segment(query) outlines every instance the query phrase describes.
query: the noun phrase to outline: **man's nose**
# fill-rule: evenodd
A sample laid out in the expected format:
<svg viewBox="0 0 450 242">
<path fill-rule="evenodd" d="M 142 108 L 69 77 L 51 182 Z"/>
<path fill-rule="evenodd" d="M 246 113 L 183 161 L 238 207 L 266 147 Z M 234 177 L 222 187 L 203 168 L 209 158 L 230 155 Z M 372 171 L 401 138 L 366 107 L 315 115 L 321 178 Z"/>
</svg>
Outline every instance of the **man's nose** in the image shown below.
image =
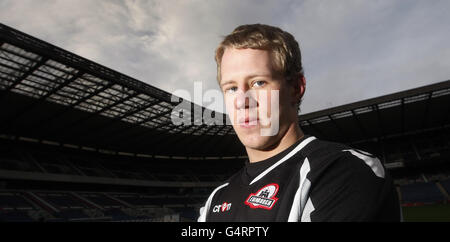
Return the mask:
<svg viewBox="0 0 450 242">
<path fill-rule="evenodd" d="M 240 109 L 246 109 L 253 108 L 257 106 L 257 102 L 251 90 L 245 92 L 241 91 L 238 91 L 235 100 L 235 108 L 239 110 Z"/>
</svg>

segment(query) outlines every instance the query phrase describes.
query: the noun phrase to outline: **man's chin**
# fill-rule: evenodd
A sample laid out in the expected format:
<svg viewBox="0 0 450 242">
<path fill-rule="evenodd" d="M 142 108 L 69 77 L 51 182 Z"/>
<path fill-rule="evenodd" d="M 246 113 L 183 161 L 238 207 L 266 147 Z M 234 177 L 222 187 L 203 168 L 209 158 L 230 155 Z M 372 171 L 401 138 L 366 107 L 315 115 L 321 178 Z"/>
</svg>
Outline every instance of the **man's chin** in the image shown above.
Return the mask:
<svg viewBox="0 0 450 242">
<path fill-rule="evenodd" d="M 246 149 L 257 150 L 262 151 L 266 151 L 271 150 L 274 144 L 273 139 L 274 138 L 270 139 L 272 138 L 265 136 L 259 136 L 259 135 L 256 137 L 246 137 L 242 139 L 241 140 L 242 144 L 244 145 Z"/>
</svg>

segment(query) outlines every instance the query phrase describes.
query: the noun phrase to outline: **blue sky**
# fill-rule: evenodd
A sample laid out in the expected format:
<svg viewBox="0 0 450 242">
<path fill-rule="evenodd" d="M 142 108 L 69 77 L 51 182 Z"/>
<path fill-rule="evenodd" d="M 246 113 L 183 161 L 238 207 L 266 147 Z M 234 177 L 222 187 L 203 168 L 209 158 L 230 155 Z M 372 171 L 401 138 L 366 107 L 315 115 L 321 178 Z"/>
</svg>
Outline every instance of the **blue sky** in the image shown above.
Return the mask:
<svg viewBox="0 0 450 242">
<path fill-rule="evenodd" d="M 261 23 L 277 26 L 292 33 L 300 43 L 307 82 L 306 92 L 302 105 L 302 114 L 450 79 L 450 1 L 446 0 L 375 0 L 371 1 L 351 0 L 258 1 L 174 0 L 157 1 L 137 0 L 0 0 L 0 22 L 30 34 L 65 49 L 169 92 L 184 88 L 193 93 L 194 82 L 202 82 L 204 90 L 217 89 L 214 51 L 221 38 L 240 24 Z"/>
</svg>

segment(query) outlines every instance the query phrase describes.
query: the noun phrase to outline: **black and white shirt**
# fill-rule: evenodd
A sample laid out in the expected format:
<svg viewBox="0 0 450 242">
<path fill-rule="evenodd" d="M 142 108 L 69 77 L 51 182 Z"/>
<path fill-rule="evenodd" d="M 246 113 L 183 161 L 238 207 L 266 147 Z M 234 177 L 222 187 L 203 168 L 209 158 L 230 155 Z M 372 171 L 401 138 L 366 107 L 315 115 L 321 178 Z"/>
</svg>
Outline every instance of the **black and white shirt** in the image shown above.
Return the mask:
<svg viewBox="0 0 450 242">
<path fill-rule="evenodd" d="M 200 211 L 199 222 L 242 221 L 256 221 L 261 222 L 272 221 L 401 221 L 401 213 L 398 198 L 392 179 L 385 170 L 379 159 L 368 153 L 348 147 L 342 144 L 319 140 L 312 136 L 305 136 L 286 150 L 268 159 L 254 163 L 247 163 L 242 169 L 213 191 Z"/>
</svg>

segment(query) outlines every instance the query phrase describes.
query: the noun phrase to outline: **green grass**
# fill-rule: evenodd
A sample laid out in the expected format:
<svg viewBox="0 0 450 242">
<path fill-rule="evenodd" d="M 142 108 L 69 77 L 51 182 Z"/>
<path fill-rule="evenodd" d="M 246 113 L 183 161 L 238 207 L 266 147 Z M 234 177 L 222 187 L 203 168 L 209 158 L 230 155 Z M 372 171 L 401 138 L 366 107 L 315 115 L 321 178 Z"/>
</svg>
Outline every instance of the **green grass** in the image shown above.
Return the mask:
<svg viewBox="0 0 450 242">
<path fill-rule="evenodd" d="M 450 204 L 438 204 L 434 205 L 426 205 L 414 207 L 402 207 L 404 221 L 407 222 L 450 222 Z"/>
</svg>

